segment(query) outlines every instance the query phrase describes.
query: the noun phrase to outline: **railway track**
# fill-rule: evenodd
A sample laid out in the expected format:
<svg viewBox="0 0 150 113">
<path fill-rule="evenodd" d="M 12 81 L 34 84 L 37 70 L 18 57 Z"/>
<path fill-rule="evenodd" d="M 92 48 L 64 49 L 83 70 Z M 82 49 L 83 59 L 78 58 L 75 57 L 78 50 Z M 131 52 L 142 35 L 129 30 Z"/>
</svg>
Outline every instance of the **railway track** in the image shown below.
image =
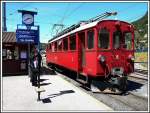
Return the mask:
<svg viewBox="0 0 150 113">
<path fill-rule="evenodd" d="M 138 73 L 146 75 L 148 74 L 148 70 L 139 69 L 135 69 L 135 72 Z"/>
<path fill-rule="evenodd" d="M 136 69 L 135 69 L 134 73 L 132 73 L 128 76 L 131 77 L 139 79 L 148 80 L 148 70 Z"/>
</svg>

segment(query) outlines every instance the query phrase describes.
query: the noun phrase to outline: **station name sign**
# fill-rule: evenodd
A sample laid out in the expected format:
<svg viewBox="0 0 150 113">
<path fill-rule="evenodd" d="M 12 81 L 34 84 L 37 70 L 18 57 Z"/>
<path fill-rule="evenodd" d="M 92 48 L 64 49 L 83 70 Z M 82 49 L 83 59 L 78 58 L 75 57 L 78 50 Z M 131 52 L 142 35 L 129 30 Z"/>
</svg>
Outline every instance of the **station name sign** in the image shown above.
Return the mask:
<svg viewBox="0 0 150 113">
<path fill-rule="evenodd" d="M 17 29 L 16 32 L 16 36 L 17 42 L 24 43 L 30 43 L 28 42 L 32 43 L 37 44 L 39 40 L 39 37 L 38 30 L 33 30 L 29 29 L 31 30 L 23 29 Z"/>
</svg>

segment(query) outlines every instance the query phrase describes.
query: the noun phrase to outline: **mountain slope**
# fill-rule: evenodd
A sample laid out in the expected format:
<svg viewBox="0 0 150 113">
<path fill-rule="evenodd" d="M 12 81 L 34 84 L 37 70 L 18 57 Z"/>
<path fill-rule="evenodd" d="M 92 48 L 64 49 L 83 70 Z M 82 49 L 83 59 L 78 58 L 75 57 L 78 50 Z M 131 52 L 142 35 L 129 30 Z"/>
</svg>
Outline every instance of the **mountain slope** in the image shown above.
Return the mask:
<svg viewBox="0 0 150 113">
<path fill-rule="evenodd" d="M 131 23 L 135 26 L 136 31 L 135 29 L 135 49 L 138 50 L 136 49 L 140 50 L 143 49 L 147 50 L 148 46 L 148 36 L 147 38 L 148 34 L 148 12 L 146 12 L 146 14 L 141 18 Z"/>
</svg>

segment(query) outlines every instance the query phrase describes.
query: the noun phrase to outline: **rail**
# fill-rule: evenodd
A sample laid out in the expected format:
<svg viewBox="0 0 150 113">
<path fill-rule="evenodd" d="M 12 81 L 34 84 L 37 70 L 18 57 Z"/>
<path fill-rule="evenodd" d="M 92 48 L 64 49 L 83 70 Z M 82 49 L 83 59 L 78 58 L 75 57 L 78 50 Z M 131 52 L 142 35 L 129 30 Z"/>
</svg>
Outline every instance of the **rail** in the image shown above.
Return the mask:
<svg viewBox="0 0 150 113">
<path fill-rule="evenodd" d="M 135 69 L 134 73 L 129 74 L 130 77 L 133 77 L 139 79 L 148 80 L 148 70 L 136 69 Z"/>
</svg>

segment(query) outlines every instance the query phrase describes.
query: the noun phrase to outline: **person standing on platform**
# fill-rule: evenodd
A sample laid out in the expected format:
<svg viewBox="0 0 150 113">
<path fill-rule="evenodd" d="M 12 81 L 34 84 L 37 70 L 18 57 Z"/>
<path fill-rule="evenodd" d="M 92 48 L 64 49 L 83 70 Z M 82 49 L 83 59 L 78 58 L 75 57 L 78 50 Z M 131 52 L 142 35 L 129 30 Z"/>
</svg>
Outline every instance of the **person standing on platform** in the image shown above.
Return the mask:
<svg viewBox="0 0 150 113">
<path fill-rule="evenodd" d="M 39 51 L 35 48 L 33 57 L 31 57 L 31 72 L 32 72 L 30 81 L 32 82 L 32 86 L 37 86 L 38 80 L 38 76 L 40 76 L 41 64 L 41 62 L 42 58 Z"/>
</svg>

